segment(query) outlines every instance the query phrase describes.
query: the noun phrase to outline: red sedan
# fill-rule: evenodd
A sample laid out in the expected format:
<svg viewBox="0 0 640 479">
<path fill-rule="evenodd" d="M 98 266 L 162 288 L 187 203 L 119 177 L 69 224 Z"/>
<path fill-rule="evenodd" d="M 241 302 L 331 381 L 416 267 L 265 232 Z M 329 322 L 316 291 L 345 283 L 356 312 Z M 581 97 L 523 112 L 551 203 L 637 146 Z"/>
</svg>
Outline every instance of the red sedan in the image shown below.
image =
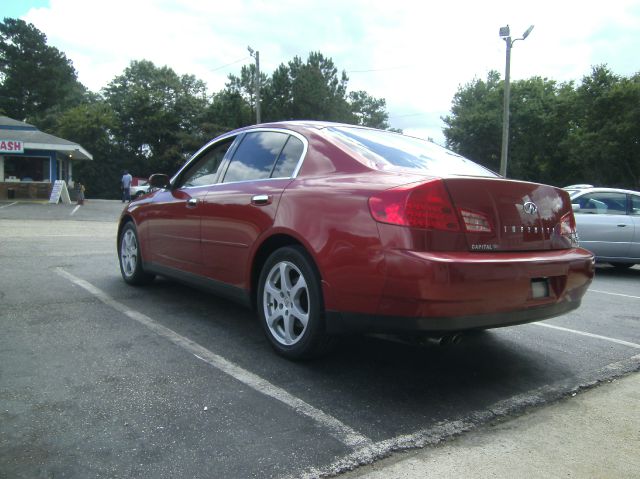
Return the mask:
<svg viewBox="0 0 640 479">
<path fill-rule="evenodd" d="M 290 358 L 310 357 L 326 351 L 334 335 L 353 332 L 418 333 L 438 334 L 505 326 L 550 318 L 577 308 L 594 275 L 592 254 L 577 246 L 574 216 L 568 194 L 560 189 L 540 184 L 503 179 L 491 171 L 433 143 L 395 133 L 341 124 L 313 122 L 285 122 L 246 127 L 216 138 L 201 149 L 172 177 L 153 174 L 149 183 L 157 190 L 130 204 L 122 213 L 118 233 L 118 250 L 122 275 L 127 283 L 138 285 L 151 281 L 156 274 L 171 277 L 255 307 L 270 343 L 281 354 Z"/>
</svg>

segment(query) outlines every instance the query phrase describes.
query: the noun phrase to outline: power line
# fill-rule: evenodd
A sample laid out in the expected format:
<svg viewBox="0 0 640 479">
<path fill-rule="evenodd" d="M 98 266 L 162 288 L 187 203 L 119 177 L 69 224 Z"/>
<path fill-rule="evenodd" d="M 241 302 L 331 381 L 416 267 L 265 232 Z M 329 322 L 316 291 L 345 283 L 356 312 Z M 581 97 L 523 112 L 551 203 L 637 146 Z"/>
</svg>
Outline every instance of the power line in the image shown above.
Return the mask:
<svg viewBox="0 0 640 479">
<path fill-rule="evenodd" d="M 346 73 L 365 73 L 374 72 L 387 71 L 405 69 L 412 68 L 409 66 L 399 66 L 397 67 L 392 67 L 376 69 L 360 70 L 356 70 L 346 71 Z"/>
<path fill-rule="evenodd" d="M 416 116 L 421 116 L 430 114 L 427 112 L 421 112 L 423 113 L 415 113 L 399 115 L 391 116 L 390 115 L 389 119 L 393 119 L 409 117 Z"/>
<path fill-rule="evenodd" d="M 245 56 L 247 57 L 244 57 L 235 61 L 210 70 L 212 72 L 219 70 L 238 63 L 246 60 L 250 58 L 250 56 Z"/>
</svg>

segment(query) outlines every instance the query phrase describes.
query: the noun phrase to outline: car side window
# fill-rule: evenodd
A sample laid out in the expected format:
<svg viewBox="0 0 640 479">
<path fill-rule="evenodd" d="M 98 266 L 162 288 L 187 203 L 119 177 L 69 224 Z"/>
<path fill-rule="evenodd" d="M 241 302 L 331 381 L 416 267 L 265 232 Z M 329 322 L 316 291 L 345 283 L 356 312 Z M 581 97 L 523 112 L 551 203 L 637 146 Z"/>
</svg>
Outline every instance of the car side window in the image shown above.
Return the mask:
<svg viewBox="0 0 640 479">
<path fill-rule="evenodd" d="M 287 178 L 292 176 L 304 151 L 304 145 L 301 140 L 293 136 L 290 136 L 278 159 L 274 169 L 271 175 L 274 178 Z"/>
<path fill-rule="evenodd" d="M 640 215 L 640 196 L 636 195 L 630 195 L 631 201 L 631 214 L 634 215 Z"/>
<path fill-rule="evenodd" d="M 252 132 L 245 135 L 232 158 L 224 178 L 223 182 L 227 182 L 254 180 L 268 178 L 270 177 L 276 161 L 282 151 L 289 136 L 285 133 L 277 132 Z"/>
<path fill-rule="evenodd" d="M 233 142 L 234 138 L 230 138 L 220 143 L 215 144 L 209 149 L 202 153 L 184 173 L 178 182 L 178 187 L 192 187 L 210 185 L 216 183 L 219 168 L 226 153 Z"/>
<path fill-rule="evenodd" d="M 586 194 L 572 201 L 576 202 L 580 205 L 580 209 L 575 213 L 584 214 L 609 214 L 626 215 L 626 195 L 623 193 L 607 192 L 597 192 Z"/>
</svg>

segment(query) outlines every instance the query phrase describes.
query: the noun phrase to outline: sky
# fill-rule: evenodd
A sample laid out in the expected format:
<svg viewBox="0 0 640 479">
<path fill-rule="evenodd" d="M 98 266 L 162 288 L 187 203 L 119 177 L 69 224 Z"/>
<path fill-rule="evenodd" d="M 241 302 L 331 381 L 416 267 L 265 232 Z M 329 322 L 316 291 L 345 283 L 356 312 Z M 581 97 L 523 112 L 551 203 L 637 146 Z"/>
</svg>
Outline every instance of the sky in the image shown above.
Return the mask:
<svg viewBox="0 0 640 479">
<path fill-rule="evenodd" d="M 442 117 L 449 113 L 454 95 L 460 87 L 497 69 L 504 77 L 506 44 L 499 36 L 499 28 L 509 24 L 513 38 L 519 37 L 531 25 L 535 26 L 528 39 L 514 43 L 511 59 L 511 79 L 515 80 L 538 76 L 562 82 L 582 79 L 595 65 L 606 64 L 617 74 L 628 76 L 640 71 L 640 0 L 581 1 L 567 0 L 506 1 L 496 0 L 451 0 L 445 1 L 367 0 L 111 0 L 105 3 L 92 0 L 4 0 L 0 12 L 3 17 L 20 18 L 33 24 L 47 36 L 49 45 L 55 46 L 71 59 L 82 83 L 97 93 L 134 60 L 146 59 L 172 68 L 179 74 L 192 74 L 206 82 L 211 93 L 224 88 L 228 73 L 238 74 L 242 65 L 255 61 L 248 54 L 247 45 L 260 52 L 260 70 L 269 75 L 281 64 L 298 56 L 305 60 L 311 50 L 332 58 L 339 71 L 347 71 L 349 91 L 364 90 L 373 96 L 386 99 L 391 126 L 416 136 L 444 142 Z"/>
</svg>

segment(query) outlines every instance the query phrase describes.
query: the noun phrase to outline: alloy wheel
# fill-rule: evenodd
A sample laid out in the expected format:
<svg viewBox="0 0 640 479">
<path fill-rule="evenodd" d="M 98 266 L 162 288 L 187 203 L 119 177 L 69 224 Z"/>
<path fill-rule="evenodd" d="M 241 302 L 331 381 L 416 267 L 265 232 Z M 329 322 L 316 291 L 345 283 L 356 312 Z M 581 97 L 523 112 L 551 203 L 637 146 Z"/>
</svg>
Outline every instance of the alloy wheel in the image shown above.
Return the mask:
<svg viewBox="0 0 640 479">
<path fill-rule="evenodd" d="M 132 229 L 126 229 L 123 235 L 121 243 L 120 258 L 123 271 L 126 277 L 132 277 L 136 270 L 138 255 L 138 248 L 136 236 Z"/>
<path fill-rule="evenodd" d="M 264 287 L 263 302 L 264 314 L 268 329 L 274 339 L 283 345 L 290 346 L 297 343 L 303 336 L 307 328 L 310 314 L 309 293 L 306 279 L 298 267 L 289 261 L 282 261 L 275 264 L 269 272 Z"/>
</svg>

